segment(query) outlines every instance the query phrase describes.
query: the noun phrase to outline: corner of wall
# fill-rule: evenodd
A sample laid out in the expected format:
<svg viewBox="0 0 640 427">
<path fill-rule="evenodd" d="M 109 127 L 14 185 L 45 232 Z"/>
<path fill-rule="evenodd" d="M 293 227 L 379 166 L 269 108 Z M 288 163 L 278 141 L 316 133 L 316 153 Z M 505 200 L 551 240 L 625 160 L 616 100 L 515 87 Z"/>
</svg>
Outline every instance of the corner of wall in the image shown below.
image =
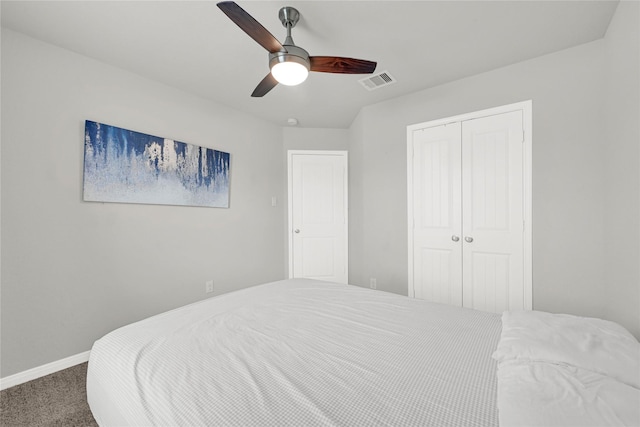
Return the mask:
<svg viewBox="0 0 640 427">
<path fill-rule="evenodd" d="M 605 174 L 605 199 L 602 204 L 608 207 L 605 216 L 605 292 L 605 317 L 620 323 L 640 338 L 640 255 L 640 146 L 640 128 L 637 121 L 640 116 L 640 22 L 640 3 L 633 1 L 620 1 L 605 36 L 605 97 L 604 110 L 606 149 L 604 153 Z"/>
<path fill-rule="evenodd" d="M 363 174 L 364 138 L 363 110 L 361 110 L 353 121 L 348 131 L 349 173 L 349 284 L 364 286 L 363 271 L 363 258 L 365 239 L 363 227 L 364 218 L 363 211 L 363 198 L 365 182 Z"/>
</svg>

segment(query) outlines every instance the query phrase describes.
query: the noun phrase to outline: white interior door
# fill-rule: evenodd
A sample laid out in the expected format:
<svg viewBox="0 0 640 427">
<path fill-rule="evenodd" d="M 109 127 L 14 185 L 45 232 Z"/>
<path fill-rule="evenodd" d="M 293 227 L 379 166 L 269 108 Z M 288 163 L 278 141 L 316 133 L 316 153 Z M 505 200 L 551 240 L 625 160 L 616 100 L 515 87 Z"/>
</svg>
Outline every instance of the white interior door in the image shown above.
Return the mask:
<svg viewBox="0 0 640 427">
<path fill-rule="evenodd" d="M 440 303 L 462 306 L 462 247 L 460 243 L 461 229 L 461 126 L 459 122 L 428 128 L 413 130 L 413 152 L 412 156 L 413 168 L 413 249 L 414 266 L 413 273 L 413 288 L 408 295 L 418 298 Z"/>
<path fill-rule="evenodd" d="M 347 181 L 347 151 L 288 151 L 289 179 L 289 276 L 297 278 L 312 278 L 344 283 L 348 282 L 348 224 Z"/>
<path fill-rule="evenodd" d="M 409 296 L 427 300 L 494 312 L 532 308 L 531 239 L 531 103 L 527 102 L 411 126 L 407 130 L 408 146 Z"/>
<path fill-rule="evenodd" d="M 506 113 L 462 122 L 462 154 L 463 238 L 461 242 L 463 249 L 463 306 L 497 313 L 507 310 L 524 309 L 524 283 L 523 246 L 524 242 L 523 145 L 524 141 L 522 111 Z"/>
</svg>

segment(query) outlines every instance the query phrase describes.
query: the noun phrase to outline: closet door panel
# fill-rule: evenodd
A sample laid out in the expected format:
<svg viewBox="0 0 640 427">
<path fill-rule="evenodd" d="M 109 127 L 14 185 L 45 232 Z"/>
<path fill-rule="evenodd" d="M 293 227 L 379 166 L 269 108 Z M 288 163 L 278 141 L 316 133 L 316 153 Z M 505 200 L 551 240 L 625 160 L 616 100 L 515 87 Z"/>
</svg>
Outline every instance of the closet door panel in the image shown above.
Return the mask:
<svg viewBox="0 0 640 427">
<path fill-rule="evenodd" d="M 460 145 L 461 131 L 460 122 L 447 125 L 416 130 L 413 134 L 413 196 L 413 216 L 414 220 L 413 233 L 413 296 L 420 299 L 460 306 L 462 305 L 462 284 L 461 245 L 459 239 L 461 229 L 460 166 Z"/>
<path fill-rule="evenodd" d="M 522 112 L 517 111 L 465 121 L 462 124 L 462 199 L 463 211 L 462 218 L 463 240 L 462 248 L 463 278 L 463 303 L 464 307 L 496 312 L 524 308 L 523 277 L 523 151 Z"/>
</svg>

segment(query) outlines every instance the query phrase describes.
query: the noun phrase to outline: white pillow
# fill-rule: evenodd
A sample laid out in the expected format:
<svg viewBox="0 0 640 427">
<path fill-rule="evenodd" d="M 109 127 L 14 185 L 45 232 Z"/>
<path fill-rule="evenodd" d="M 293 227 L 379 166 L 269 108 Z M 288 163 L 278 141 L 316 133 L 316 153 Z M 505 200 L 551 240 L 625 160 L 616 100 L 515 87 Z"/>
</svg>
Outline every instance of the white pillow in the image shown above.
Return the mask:
<svg viewBox="0 0 640 427">
<path fill-rule="evenodd" d="M 554 314 L 537 311 L 514 311 L 503 313 L 501 339 L 492 357 L 498 361 L 517 360 L 538 361 L 575 366 L 605 375 L 640 389 L 640 344 L 625 328 L 613 322 L 595 318 L 587 318 L 563 314 Z"/>
</svg>

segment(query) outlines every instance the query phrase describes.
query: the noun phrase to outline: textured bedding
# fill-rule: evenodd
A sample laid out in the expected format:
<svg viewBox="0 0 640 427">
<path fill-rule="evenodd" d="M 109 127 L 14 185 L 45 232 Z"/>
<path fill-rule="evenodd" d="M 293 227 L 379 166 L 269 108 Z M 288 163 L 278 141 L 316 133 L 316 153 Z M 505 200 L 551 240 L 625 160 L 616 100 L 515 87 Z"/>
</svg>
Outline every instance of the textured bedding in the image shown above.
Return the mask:
<svg viewBox="0 0 640 427">
<path fill-rule="evenodd" d="M 497 345 L 501 330 L 500 315 L 425 302 L 393 294 L 351 286 L 313 280 L 291 279 L 253 287 L 208 299 L 123 327 L 96 341 L 91 352 L 87 382 L 88 402 L 100 426 L 195 426 L 199 425 L 234 426 L 476 426 L 489 427 L 498 425 L 496 361 L 491 357 Z"/>
<path fill-rule="evenodd" d="M 592 371 L 569 365 L 541 362 L 510 361 L 500 364 L 498 371 L 498 401 L 500 425 L 504 427 L 526 426 L 565 427 L 603 427 L 624 426 L 635 427 L 640 426 L 640 390 L 611 378 Z"/>
<path fill-rule="evenodd" d="M 566 427 L 611 426 L 640 426 L 640 391 L 638 387 L 640 375 L 640 344 L 626 329 L 615 323 L 599 319 L 533 311 L 503 312 L 501 339 L 493 356 L 498 362 L 498 396 L 499 424 L 503 427 L 526 426 Z"/>
</svg>

